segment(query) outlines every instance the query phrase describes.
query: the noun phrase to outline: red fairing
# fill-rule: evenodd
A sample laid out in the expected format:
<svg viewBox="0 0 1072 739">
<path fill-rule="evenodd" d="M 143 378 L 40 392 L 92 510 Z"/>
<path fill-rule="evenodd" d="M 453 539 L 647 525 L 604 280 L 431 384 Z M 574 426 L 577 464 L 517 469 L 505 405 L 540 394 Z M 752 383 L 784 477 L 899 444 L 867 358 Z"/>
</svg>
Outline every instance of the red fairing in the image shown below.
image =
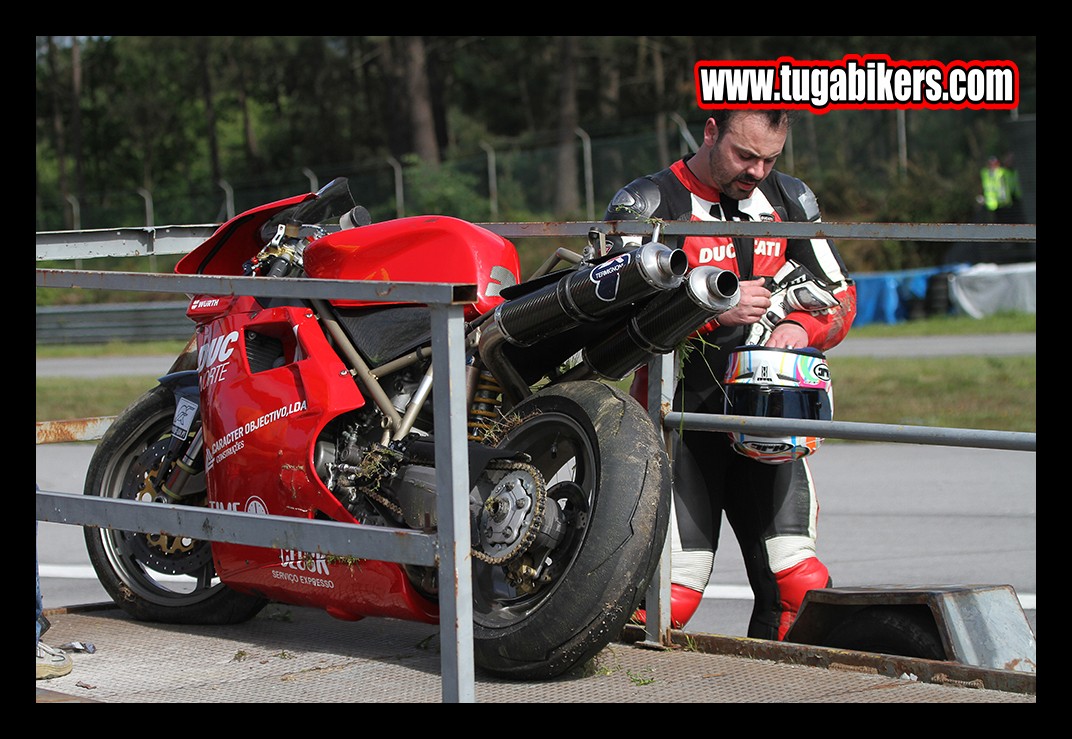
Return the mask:
<svg viewBox="0 0 1072 739">
<path fill-rule="evenodd" d="M 500 290 L 519 282 L 520 266 L 516 248 L 506 239 L 486 229 L 465 221 L 446 216 L 415 216 L 372 224 L 331 234 L 309 245 L 303 255 L 306 274 L 315 278 L 375 281 L 477 284 L 477 303 L 467 308 L 467 318 L 471 319 L 501 303 Z M 332 301 L 337 305 L 361 305 L 366 303 L 355 301 Z"/>
<path fill-rule="evenodd" d="M 203 243 L 180 260 L 174 270 L 178 274 L 243 275 L 243 264 L 261 250 L 266 245 L 261 235 L 261 228 L 273 215 L 286 208 L 300 203 L 316 195 L 310 194 L 289 198 L 255 208 L 238 215 L 223 224 Z"/>
<path fill-rule="evenodd" d="M 211 508 L 308 519 L 321 518 L 357 524 L 348 511 L 327 489 L 316 473 L 312 444 L 329 420 L 366 402 L 341 361 L 328 344 L 321 328 L 307 309 L 282 307 L 245 313 L 234 312 L 206 325 L 198 338 L 204 438 Z M 377 616 L 436 623 L 438 606 L 418 595 L 398 563 L 336 560 L 320 553 L 255 547 L 218 542 L 212 546 L 219 577 L 234 589 L 298 604 L 321 607 L 344 619 Z M 246 343 L 253 335 L 281 342 L 283 357 L 278 366 L 250 368 Z"/>
</svg>

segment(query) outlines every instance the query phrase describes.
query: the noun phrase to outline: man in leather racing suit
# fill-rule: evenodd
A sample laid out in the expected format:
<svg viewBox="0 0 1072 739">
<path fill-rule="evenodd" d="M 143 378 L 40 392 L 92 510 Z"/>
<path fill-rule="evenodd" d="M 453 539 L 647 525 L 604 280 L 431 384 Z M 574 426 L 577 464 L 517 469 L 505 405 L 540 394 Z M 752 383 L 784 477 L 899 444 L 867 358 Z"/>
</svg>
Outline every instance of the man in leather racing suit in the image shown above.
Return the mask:
<svg viewBox="0 0 1072 739">
<path fill-rule="evenodd" d="M 808 590 L 830 586 L 829 572 L 816 555 L 817 501 L 806 459 L 777 464 L 763 463 L 735 453 L 725 432 L 692 431 L 671 437 L 674 471 L 671 578 L 671 624 L 681 629 L 697 610 L 712 571 L 723 511 L 739 542 L 755 601 L 747 636 L 766 639 L 783 639 Z M 821 215 L 814 195 L 804 182 L 772 169 L 787 138 L 790 121 L 786 111 L 718 111 L 706 121 L 701 148 L 656 174 L 638 178 L 620 190 L 609 205 L 604 220 L 716 221 L 720 220 L 819 221 Z M 819 312 L 793 310 L 779 317 L 763 343 L 768 347 L 828 350 L 844 338 L 855 315 L 855 288 L 833 243 L 824 239 L 745 238 L 689 236 L 669 245 L 685 249 L 691 267 L 709 265 L 733 271 L 741 277 L 739 304 L 702 328 L 685 360 L 682 379 L 674 392 L 674 409 L 687 412 L 723 413 L 722 383 L 728 353 L 740 344 L 771 307 L 771 279 L 790 259 L 807 269 L 836 298 L 835 307 Z M 646 366 L 634 376 L 632 394 L 646 405 Z M 612 236 L 616 248 L 633 248 L 641 238 Z"/>
</svg>

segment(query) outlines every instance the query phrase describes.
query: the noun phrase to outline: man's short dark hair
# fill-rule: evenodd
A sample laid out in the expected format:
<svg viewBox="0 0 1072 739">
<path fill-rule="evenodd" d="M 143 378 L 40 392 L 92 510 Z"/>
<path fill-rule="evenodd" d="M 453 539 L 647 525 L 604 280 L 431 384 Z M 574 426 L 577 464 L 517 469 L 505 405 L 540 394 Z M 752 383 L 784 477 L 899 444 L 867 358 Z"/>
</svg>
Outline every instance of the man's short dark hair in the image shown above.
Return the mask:
<svg viewBox="0 0 1072 739">
<path fill-rule="evenodd" d="M 764 109 L 756 111 L 765 115 L 771 128 L 777 128 L 782 126 L 791 127 L 797 116 L 796 111 L 789 109 Z M 741 109 L 720 109 L 713 112 L 710 117 L 714 119 L 718 127 L 718 138 L 721 139 L 727 130 L 734 115 L 739 112 L 749 112 Z"/>
</svg>

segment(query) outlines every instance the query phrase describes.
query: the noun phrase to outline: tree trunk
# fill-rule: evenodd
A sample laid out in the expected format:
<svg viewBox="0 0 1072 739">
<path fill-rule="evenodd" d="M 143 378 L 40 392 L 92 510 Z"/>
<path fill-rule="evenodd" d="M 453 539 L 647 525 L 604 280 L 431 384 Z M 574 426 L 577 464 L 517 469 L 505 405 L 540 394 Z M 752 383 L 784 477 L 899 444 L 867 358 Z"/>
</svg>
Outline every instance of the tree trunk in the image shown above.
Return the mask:
<svg viewBox="0 0 1072 739">
<path fill-rule="evenodd" d="M 53 36 L 47 36 L 48 64 L 50 72 L 53 103 L 52 124 L 58 170 L 58 186 L 65 203 L 70 195 L 70 186 L 67 174 L 67 155 L 66 138 L 62 108 L 60 90 L 59 74 L 57 66 L 57 50 Z M 65 221 L 68 229 L 73 229 L 79 226 L 74 223 L 73 214 L 65 211 Z"/>
<path fill-rule="evenodd" d="M 667 114 L 665 72 L 663 56 L 659 42 L 657 40 L 651 43 L 652 77 L 655 100 L 656 117 L 654 123 L 659 161 L 668 163 L 672 160 L 668 144 L 667 127 Z"/>
<path fill-rule="evenodd" d="M 578 119 L 576 69 L 577 36 L 564 36 L 559 38 L 560 85 L 559 90 L 559 123 L 557 141 L 556 192 L 555 211 L 557 216 L 563 218 L 573 218 L 580 209 L 580 197 L 578 183 L 577 148 L 577 137 Z"/>
<path fill-rule="evenodd" d="M 436 134 L 435 124 L 424 42 L 421 36 L 412 36 L 404 38 L 405 58 L 406 88 L 409 94 L 410 114 L 413 132 L 413 149 L 424 164 L 433 167 L 438 167 L 440 160 L 440 152 Z"/>
<path fill-rule="evenodd" d="M 395 46 L 398 37 L 388 36 L 376 37 L 380 52 L 380 61 L 385 82 L 384 102 L 382 110 L 383 120 L 382 128 L 386 132 L 387 146 L 392 156 L 397 159 L 412 150 L 411 119 L 407 97 L 404 87 L 406 77 L 404 69 L 405 63 L 398 60 Z"/>
<path fill-rule="evenodd" d="M 210 185 L 213 189 L 221 178 L 221 171 L 212 80 L 208 61 L 210 41 L 210 37 L 198 37 L 198 61 L 201 93 L 204 107 L 206 136 L 210 162 L 211 181 Z"/>
<path fill-rule="evenodd" d="M 76 196 L 81 200 L 85 198 L 85 187 L 83 167 L 81 102 L 82 98 L 82 73 L 81 46 L 77 37 L 72 37 L 72 76 L 71 99 L 71 124 L 70 137 L 75 180 L 74 184 Z"/>
<path fill-rule="evenodd" d="M 259 142 L 250 110 L 249 81 L 246 66 L 240 66 L 238 70 L 239 74 L 236 80 L 238 98 L 242 114 L 245 146 L 248 160 L 253 170 L 261 173 L 264 169 L 264 163 Z"/>
<path fill-rule="evenodd" d="M 599 67 L 598 78 L 601 82 L 598 107 L 601 120 L 612 121 L 619 117 L 621 109 L 621 85 L 622 75 L 615 44 L 615 37 L 601 37 L 594 40 L 598 45 L 599 53 Z M 596 217 L 602 217 L 602 210 L 618 188 L 642 173 L 625 171 L 621 147 L 601 147 L 596 168 L 600 176 L 600 184 L 604 185 L 608 192 L 604 194 L 597 190 L 596 195 Z"/>
</svg>

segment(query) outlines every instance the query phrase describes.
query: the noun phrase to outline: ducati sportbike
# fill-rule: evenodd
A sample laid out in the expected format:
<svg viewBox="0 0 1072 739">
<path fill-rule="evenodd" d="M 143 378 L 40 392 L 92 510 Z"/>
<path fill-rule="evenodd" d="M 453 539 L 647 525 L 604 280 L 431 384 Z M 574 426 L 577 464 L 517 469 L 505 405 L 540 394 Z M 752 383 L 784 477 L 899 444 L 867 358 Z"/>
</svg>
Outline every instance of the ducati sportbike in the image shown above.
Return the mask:
<svg viewBox="0 0 1072 739">
<path fill-rule="evenodd" d="M 526 282 L 513 243 L 485 228 L 450 216 L 418 216 L 373 223 L 340 177 L 320 190 L 256 207 L 227 221 L 176 265 L 179 274 L 476 284 L 476 299 L 464 308 L 474 662 L 489 674 L 518 679 L 551 678 L 585 662 L 616 638 L 640 602 L 657 565 L 669 519 L 670 469 L 661 435 L 644 408 L 615 384 L 657 355 L 671 352 L 696 329 L 735 304 L 740 293 L 734 273 L 701 267 L 689 270 L 685 254 L 654 241 L 617 254 L 597 228 L 579 252 L 560 249 Z M 195 325 L 193 337 L 166 377 L 116 418 L 91 458 L 85 494 L 155 504 L 175 504 L 435 533 L 437 521 L 430 308 L 412 303 L 195 295 L 186 313 Z M 326 552 L 285 550 L 86 527 L 88 553 L 102 585 L 121 608 L 138 620 L 188 624 L 232 624 L 251 619 L 269 602 L 320 608 L 343 620 L 383 617 L 438 623 L 437 568 L 371 560 L 345 561 Z"/>
</svg>

